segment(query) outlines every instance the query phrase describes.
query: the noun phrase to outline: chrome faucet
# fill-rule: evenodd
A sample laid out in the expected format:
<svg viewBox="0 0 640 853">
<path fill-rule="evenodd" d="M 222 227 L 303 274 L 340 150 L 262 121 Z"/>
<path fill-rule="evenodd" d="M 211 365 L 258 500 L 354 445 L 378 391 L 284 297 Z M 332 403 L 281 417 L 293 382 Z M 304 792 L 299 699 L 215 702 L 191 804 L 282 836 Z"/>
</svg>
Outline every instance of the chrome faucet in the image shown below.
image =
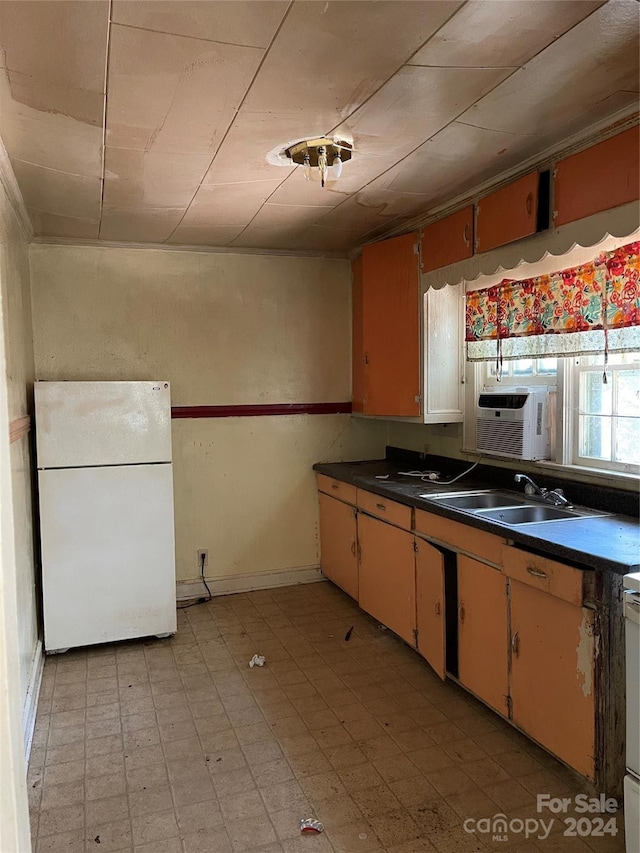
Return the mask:
<svg viewBox="0 0 640 853">
<path fill-rule="evenodd" d="M 570 508 L 572 505 L 565 496 L 562 489 L 558 488 L 551 490 L 539 486 L 529 477 L 522 473 L 516 473 L 514 479 L 516 483 L 525 482 L 525 491 L 529 494 L 537 494 L 545 501 L 555 505 Z"/>
</svg>

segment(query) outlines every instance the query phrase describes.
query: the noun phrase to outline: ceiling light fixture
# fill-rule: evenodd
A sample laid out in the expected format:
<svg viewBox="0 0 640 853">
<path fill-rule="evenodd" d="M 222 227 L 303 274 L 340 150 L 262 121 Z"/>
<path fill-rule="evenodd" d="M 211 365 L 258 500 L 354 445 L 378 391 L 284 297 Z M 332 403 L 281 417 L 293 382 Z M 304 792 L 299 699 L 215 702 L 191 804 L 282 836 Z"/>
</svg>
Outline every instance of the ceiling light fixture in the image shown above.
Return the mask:
<svg viewBox="0 0 640 853">
<path fill-rule="evenodd" d="M 345 141 L 326 138 L 318 138 L 299 142 L 285 150 L 285 154 L 294 163 L 303 166 L 305 180 L 311 180 L 318 174 L 323 188 L 327 181 L 333 179 L 337 180 L 342 173 L 343 163 L 352 158 L 352 145 Z"/>
</svg>

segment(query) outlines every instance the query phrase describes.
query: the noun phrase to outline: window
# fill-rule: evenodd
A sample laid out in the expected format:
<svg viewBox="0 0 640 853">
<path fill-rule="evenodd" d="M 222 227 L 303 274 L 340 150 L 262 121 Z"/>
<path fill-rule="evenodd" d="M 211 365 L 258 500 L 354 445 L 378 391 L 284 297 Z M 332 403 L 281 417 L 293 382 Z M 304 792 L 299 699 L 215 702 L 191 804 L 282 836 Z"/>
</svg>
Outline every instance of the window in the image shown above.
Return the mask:
<svg viewBox="0 0 640 853">
<path fill-rule="evenodd" d="M 558 359 L 554 358 L 526 359 L 519 359 L 511 361 L 504 361 L 503 366 L 501 384 L 524 384 L 555 384 Z M 486 384 L 498 384 L 496 367 L 494 363 L 490 363 Z"/>
<path fill-rule="evenodd" d="M 603 358 L 592 356 L 574 360 L 573 367 L 575 373 L 573 403 L 573 464 L 624 470 L 629 466 L 638 466 L 640 462 L 640 353 L 610 356 L 606 373 L 607 383 L 603 381 Z"/>
<path fill-rule="evenodd" d="M 553 358 L 523 359 L 504 361 L 501 382 L 497 381 L 495 362 L 477 363 L 475 389 L 536 385 L 547 385 L 552 393 L 550 401 L 551 460 L 565 465 L 635 474 L 640 473 L 640 352 L 609 355 L 606 374 L 607 382 L 603 383 L 604 363 L 603 356 L 585 356 L 578 358 Z M 556 418 L 566 425 L 556 436 Z"/>
</svg>

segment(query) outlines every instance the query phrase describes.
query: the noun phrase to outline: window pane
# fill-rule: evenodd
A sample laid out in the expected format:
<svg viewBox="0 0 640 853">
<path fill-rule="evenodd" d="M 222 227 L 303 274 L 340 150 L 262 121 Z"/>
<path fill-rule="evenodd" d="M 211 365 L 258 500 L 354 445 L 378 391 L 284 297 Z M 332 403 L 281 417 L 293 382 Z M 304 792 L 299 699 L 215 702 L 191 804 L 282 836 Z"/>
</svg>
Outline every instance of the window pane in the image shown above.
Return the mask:
<svg viewBox="0 0 640 853">
<path fill-rule="evenodd" d="M 532 376 L 534 372 L 534 364 L 532 359 L 520 359 L 512 362 L 513 368 L 512 374 L 515 376 L 524 376 L 522 375 Z"/>
<path fill-rule="evenodd" d="M 611 460 L 611 418 L 606 417 L 580 416 L 579 456 L 607 460 Z"/>
<path fill-rule="evenodd" d="M 557 372 L 557 358 L 545 358 L 536 360 L 536 373 L 539 375 L 555 375 Z"/>
<path fill-rule="evenodd" d="M 615 428 L 616 432 L 615 449 L 615 461 L 623 463 L 640 464 L 640 419 L 634 418 L 623 417 L 621 418 L 616 418 Z"/>
<path fill-rule="evenodd" d="M 640 417 L 640 370 L 621 370 L 617 375 L 617 388 L 616 413 L 620 415 L 624 415 Z"/>
<path fill-rule="evenodd" d="M 612 412 L 612 380 L 610 375 L 608 375 L 608 383 L 604 384 L 602 380 L 602 373 L 598 371 L 582 373 L 580 379 L 580 404 L 581 412 L 589 414 L 597 414 L 610 415 Z"/>
</svg>

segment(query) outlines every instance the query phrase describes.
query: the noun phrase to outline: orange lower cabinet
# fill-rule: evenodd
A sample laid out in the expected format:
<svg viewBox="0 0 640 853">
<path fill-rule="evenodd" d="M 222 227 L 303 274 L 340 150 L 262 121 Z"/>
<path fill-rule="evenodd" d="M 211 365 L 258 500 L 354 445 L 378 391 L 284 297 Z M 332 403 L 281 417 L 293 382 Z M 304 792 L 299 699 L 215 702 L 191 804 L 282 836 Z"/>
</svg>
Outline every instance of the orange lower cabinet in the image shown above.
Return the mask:
<svg viewBox="0 0 640 853">
<path fill-rule="evenodd" d="M 527 585 L 511 579 L 510 599 L 511 615 L 511 690 L 514 723 L 533 738 L 584 776 L 594 779 L 595 719 L 594 690 L 594 612 L 578 606 Z"/>
<path fill-rule="evenodd" d="M 446 663 L 445 652 L 446 646 L 445 623 L 444 570 L 444 558 L 442 553 L 424 540 L 416 538 L 416 605 L 417 649 L 440 677 L 444 680 L 446 675 Z"/>
<path fill-rule="evenodd" d="M 458 560 L 458 666 L 460 682 L 480 698 L 504 716 L 508 716 L 508 639 L 506 579 L 499 570 L 460 554 Z"/>
<path fill-rule="evenodd" d="M 410 644 L 415 645 L 416 614 L 414 537 L 411 533 L 361 513 L 358 517 L 358 538 L 360 549 L 359 580 L 359 604 L 367 612 Z"/>
<path fill-rule="evenodd" d="M 321 564 L 322 573 L 358 601 L 358 582 L 356 508 L 320 492 L 319 497 L 320 521 Z"/>
</svg>

